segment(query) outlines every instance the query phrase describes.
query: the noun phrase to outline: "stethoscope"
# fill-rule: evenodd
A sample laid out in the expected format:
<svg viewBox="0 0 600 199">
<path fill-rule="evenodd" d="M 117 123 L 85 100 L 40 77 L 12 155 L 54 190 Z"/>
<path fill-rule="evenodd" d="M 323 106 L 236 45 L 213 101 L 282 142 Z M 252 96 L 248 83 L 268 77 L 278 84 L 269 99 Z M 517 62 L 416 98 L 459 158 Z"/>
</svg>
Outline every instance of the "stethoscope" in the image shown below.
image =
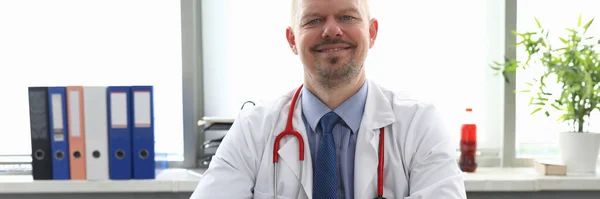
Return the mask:
<svg viewBox="0 0 600 199">
<path fill-rule="evenodd" d="M 304 141 L 302 135 L 298 131 L 294 130 L 292 122 L 293 115 L 296 103 L 303 86 L 301 85 L 297 90 L 294 95 L 292 99 L 290 108 L 287 119 L 287 123 L 285 129 L 276 137 L 274 145 L 273 154 L 274 172 L 273 170 L 274 182 L 274 195 L 276 199 L 278 193 L 277 178 L 277 165 L 279 157 L 278 152 L 281 139 L 286 136 L 291 135 L 295 136 L 298 141 L 299 145 L 300 174 L 299 172 L 300 183 L 302 181 L 302 167 L 304 159 Z M 384 127 L 380 128 L 378 160 L 377 177 L 378 175 L 377 190 L 377 197 L 374 199 L 385 199 L 383 196 L 383 182 L 384 148 Z M 298 184 L 298 193 L 301 188 L 301 183 Z"/>
</svg>

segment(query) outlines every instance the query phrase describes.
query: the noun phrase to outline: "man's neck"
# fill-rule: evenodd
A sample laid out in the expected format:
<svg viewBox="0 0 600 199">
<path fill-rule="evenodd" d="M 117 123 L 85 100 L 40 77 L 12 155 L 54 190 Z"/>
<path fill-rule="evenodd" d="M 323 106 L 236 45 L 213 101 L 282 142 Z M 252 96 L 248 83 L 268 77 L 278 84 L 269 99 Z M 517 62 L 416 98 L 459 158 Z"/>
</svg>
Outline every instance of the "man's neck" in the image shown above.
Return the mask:
<svg viewBox="0 0 600 199">
<path fill-rule="evenodd" d="M 366 79 L 364 71 L 356 77 L 347 81 L 343 82 L 331 87 L 327 87 L 323 86 L 318 82 L 305 76 L 304 84 L 306 88 L 310 91 L 319 99 L 330 109 L 333 110 L 345 101 L 352 96 L 361 88 L 364 83 Z"/>
</svg>

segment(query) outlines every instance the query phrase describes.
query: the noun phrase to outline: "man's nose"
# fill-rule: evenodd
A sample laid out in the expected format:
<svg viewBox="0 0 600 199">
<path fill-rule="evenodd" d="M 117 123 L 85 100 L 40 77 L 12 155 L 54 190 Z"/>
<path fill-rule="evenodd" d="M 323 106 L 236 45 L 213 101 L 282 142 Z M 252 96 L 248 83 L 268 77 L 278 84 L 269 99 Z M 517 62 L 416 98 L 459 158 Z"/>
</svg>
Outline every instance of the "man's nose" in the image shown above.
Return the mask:
<svg viewBox="0 0 600 199">
<path fill-rule="evenodd" d="M 343 36 L 343 32 L 341 28 L 339 23 L 334 19 L 328 19 L 324 25 L 324 29 L 322 37 L 324 38 L 327 37 L 339 37 Z"/>
</svg>

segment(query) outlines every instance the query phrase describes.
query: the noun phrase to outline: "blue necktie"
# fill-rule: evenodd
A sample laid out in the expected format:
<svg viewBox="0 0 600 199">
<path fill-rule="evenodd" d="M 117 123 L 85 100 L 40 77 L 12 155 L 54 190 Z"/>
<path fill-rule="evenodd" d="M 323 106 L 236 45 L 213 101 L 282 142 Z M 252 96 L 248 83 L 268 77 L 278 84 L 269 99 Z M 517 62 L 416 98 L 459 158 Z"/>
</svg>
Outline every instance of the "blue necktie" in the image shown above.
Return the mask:
<svg viewBox="0 0 600 199">
<path fill-rule="evenodd" d="M 332 132 L 335 125 L 339 122 L 340 118 L 335 112 L 330 112 L 321 117 L 321 125 L 323 133 L 320 142 L 315 163 L 313 169 L 314 169 L 313 196 L 314 199 L 337 199 L 337 183 L 338 178 L 337 171 L 337 159 L 334 138 Z"/>
</svg>

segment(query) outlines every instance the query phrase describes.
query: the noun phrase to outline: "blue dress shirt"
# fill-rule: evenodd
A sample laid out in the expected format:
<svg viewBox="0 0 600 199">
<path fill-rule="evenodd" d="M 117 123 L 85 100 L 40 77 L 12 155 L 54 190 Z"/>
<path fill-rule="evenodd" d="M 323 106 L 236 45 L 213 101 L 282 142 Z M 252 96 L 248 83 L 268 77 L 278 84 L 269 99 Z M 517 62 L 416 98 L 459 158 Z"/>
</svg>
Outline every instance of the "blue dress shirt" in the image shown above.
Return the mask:
<svg viewBox="0 0 600 199">
<path fill-rule="evenodd" d="M 365 81 L 359 91 L 333 110 L 337 114 L 341 117 L 341 121 L 333 128 L 333 135 L 335 140 L 339 179 L 337 185 L 338 197 L 345 199 L 354 199 L 354 166 L 356 142 L 358 130 L 361 122 L 366 101 L 368 83 Z M 303 120 L 306 127 L 311 155 L 312 161 L 314 165 L 316 153 L 319 145 L 319 140 L 322 134 L 322 129 L 319 128 L 319 122 L 322 116 L 331 111 L 328 107 L 308 90 L 304 87 L 301 94 L 302 112 Z"/>
</svg>

